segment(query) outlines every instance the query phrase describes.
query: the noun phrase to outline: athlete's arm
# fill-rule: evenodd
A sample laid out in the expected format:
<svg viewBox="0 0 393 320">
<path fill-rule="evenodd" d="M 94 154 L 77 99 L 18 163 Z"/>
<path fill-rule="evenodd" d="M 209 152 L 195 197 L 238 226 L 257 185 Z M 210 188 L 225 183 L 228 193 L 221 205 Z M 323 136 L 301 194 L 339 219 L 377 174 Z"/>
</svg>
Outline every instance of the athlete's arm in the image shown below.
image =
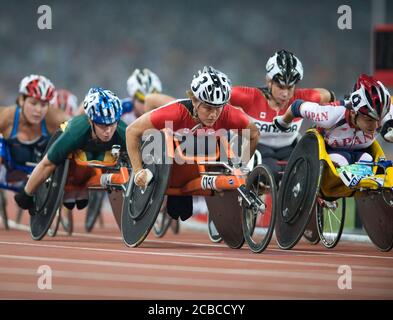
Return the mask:
<svg viewBox="0 0 393 320">
<path fill-rule="evenodd" d="M 259 139 L 260 132 L 259 131 L 254 123 L 250 121 L 246 128 L 246 129 L 250 130 L 250 158 L 255 152 Z M 249 159 L 243 159 L 244 160 L 248 160 L 244 163 L 246 163 L 250 160 Z M 244 155 L 243 154 L 243 158 L 245 156 L 247 157 L 248 155 Z"/>
<path fill-rule="evenodd" d="M 380 132 L 383 138 L 388 142 L 393 143 L 393 105 L 391 105 L 389 113 L 385 116 L 381 123 L 382 125 L 381 132 Z"/>
<path fill-rule="evenodd" d="M 150 113 L 145 113 L 128 126 L 126 130 L 126 142 L 128 155 L 131 163 L 134 175 L 143 169 L 142 162 L 142 158 L 140 150 L 140 142 L 143 135 L 148 129 L 153 129 L 154 127 L 150 119 Z M 146 186 L 146 174 L 142 173 L 137 178 L 135 182 L 139 186 Z"/>
<path fill-rule="evenodd" d="M 295 100 L 290 107 L 282 117 L 275 117 L 275 125 L 280 124 L 285 127 L 285 124 L 288 124 L 292 122 L 294 118 L 299 117 L 310 120 L 314 123 L 318 125 L 319 127 L 328 128 L 332 127 L 338 120 L 342 115 L 346 107 L 340 105 L 336 106 L 332 105 L 320 105 L 317 103 L 310 102 L 306 102 L 302 100 Z"/>
<path fill-rule="evenodd" d="M 148 112 L 154 109 L 164 105 L 172 101 L 177 100 L 173 97 L 168 95 L 157 93 L 154 93 L 146 95 L 145 100 L 145 112 Z"/>
<path fill-rule="evenodd" d="M 52 134 L 59 128 L 60 124 L 70 119 L 70 117 L 62 110 L 53 108 L 49 108 L 48 112 L 45 118 L 46 120 L 47 128 L 50 134 Z"/>
<path fill-rule="evenodd" d="M 31 195 L 35 193 L 37 189 L 51 174 L 56 168 L 56 165 L 49 161 L 46 154 L 45 156 L 44 156 L 44 157 L 38 164 L 34 169 L 27 182 L 25 189 L 26 192 Z"/>
<path fill-rule="evenodd" d="M 335 101 L 336 98 L 334 92 L 323 88 L 315 88 L 314 90 L 318 91 L 320 94 L 320 104 L 327 103 Z"/>
<path fill-rule="evenodd" d="M 84 109 L 84 107 L 83 102 L 81 103 L 80 104 L 76 113 L 75 116 L 85 114 Z"/>
</svg>

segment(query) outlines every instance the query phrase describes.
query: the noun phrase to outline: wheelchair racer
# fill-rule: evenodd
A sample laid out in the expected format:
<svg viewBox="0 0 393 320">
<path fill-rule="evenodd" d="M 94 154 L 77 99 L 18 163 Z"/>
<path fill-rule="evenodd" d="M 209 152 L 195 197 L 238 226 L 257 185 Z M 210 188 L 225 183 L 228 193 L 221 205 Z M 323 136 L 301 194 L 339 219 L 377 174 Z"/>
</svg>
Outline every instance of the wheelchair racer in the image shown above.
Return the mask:
<svg viewBox="0 0 393 320">
<path fill-rule="evenodd" d="M 69 117 L 72 117 L 76 115 L 78 110 L 78 101 L 76 96 L 68 90 L 64 89 L 56 89 L 55 96 L 55 98 L 53 102 L 53 107 L 64 111 Z"/>
<path fill-rule="evenodd" d="M 339 167 L 354 163 L 358 161 L 373 161 L 373 156 L 366 150 L 374 141 L 377 134 L 377 129 L 383 125 L 382 135 L 386 141 L 393 142 L 393 140 L 390 134 L 393 116 L 393 110 L 389 93 L 383 84 L 372 77 L 362 74 L 358 79 L 348 101 L 342 101 L 336 102 L 330 105 L 320 105 L 316 103 L 308 102 L 301 100 L 296 100 L 286 112 L 283 116 L 279 116 L 275 118 L 275 125 L 283 131 L 288 131 L 292 120 L 296 117 L 300 117 L 308 119 L 315 123 L 319 131 L 323 134 L 327 151 L 333 163 Z"/>
<path fill-rule="evenodd" d="M 278 130 L 274 125 L 273 118 L 278 115 L 283 115 L 294 100 L 299 99 L 319 103 L 325 103 L 334 101 L 335 97 L 333 92 L 322 88 L 310 89 L 299 89 L 295 87 L 303 77 L 303 67 L 301 61 L 292 53 L 285 50 L 276 51 L 268 60 L 266 64 L 266 77 L 267 87 L 260 88 L 256 87 L 234 86 L 232 92 L 230 103 L 235 106 L 239 106 L 249 115 L 260 131 L 260 139 L 257 148 L 262 157 L 262 162 L 270 168 L 274 174 L 277 185 L 279 185 L 280 175 L 278 173 L 284 171 L 284 167 L 276 162 L 281 161 L 287 161 L 297 141 L 300 129 L 303 119 L 299 118 L 295 119 L 291 124 L 290 129 L 285 132 Z"/>
<path fill-rule="evenodd" d="M 161 107 L 144 114 L 127 127 L 126 134 L 127 148 L 134 174 L 134 181 L 137 186 L 144 188 L 152 180 L 153 176 L 149 169 L 143 169 L 140 148 L 140 141 L 145 131 L 151 129 L 162 130 L 165 126 L 166 122 L 171 122 L 174 131 L 189 129 L 193 132 L 197 132 L 197 128 L 203 131 L 207 130 L 216 131 L 220 129 L 245 129 L 250 130 L 250 150 L 252 155 L 255 151 L 259 135 L 257 128 L 249 119 L 247 115 L 240 109 L 228 104 L 231 93 L 231 86 L 229 78 L 223 73 L 211 67 L 204 67 L 194 78 L 191 83 L 191 90 L 186 91 L 190 99 L 177 100 Z M 183 221 L 189 218 L 192 214 L 192 196 L 178 197 L 168 196 L 167 206 L 168 214 L 176 220 L 180 217 Z"/>
<path fill-rule="evenodd" d="M 29 75 L 22 79 L 19 86 L 19 93 L 15 105 L 7 107 L 0 107 L 0 169 L 3 177 L 0 181 L 0 185 L 7 189 L 16 191 L 21 189 L 26 182 L 28 174 L 32 172 L 35 165 L 40 160 L 50 138 L 62 122 L 66 121 L 69 117 L 62 111 L 51 107 L 50 104 L 54 97 L 55 92 L 55 88 L 51 81 L 42 75 Z"/>
<path fill-rule="evenodd" d="M 126 151 L 125 133 L 126 125 L 120 118 L 122 114 L 122 110 L 120 100 L 116 95 L 109 90 L 96 87 L 90 89 L 85 98 L 83 103 L 84 105 L 85 115 L 79 115 L 70 120 L 64 130 L 50 148 L 46 154 L 33 171 L 24 189 L 14 197 L 20 207 L 24 209 L 29 209 L 33 207 L 33 195 L 41 184 L 49 177 L 56 167 L 65 161 L 70 153 L 80 150 L 85 152 L 87 160 L 104 160 L 106 155 L 106 151 L 110 151 L 113 145 L 120 145 L 122 150 Z M 86 191 L 83 195 L 73 195 L 64 203 L 68 209 L 72 209 L 76 203 L 78 209 L 84 208 L 88 204 L 87 195 Z"/>
<path fill-rule="evenodd" d="M 142 115 L 145 111 L 145 99 L 146 95 L 153 93 L 160 93 L 162 90 L 162 85 L 160 80 L 158 76 L 153 72 L 146 68 L 142 70 L 136 68 L 127 81 L 127 89 L 129 97 L 122 100 L 122 104 L 123 112 L 122 120 L 129 124 Z"/>
</svg>

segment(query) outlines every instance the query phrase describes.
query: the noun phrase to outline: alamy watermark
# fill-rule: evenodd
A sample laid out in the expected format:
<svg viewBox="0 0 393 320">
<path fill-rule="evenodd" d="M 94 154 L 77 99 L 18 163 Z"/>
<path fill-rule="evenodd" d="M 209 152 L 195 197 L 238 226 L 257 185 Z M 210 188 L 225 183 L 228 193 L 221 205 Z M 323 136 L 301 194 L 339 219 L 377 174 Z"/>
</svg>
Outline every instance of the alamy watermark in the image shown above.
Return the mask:
<svg viewBox="0 0 393 320">
<path fill-rule="evenodd" d="M 338 268 L 337 273 L 340 274 L 339 279 L 338 277 L 337 285 L 340 290 L 348 290 L 352 289 L 352 271 L 350 266 L 346 265 L 340 265 Z"/>
<path fill-rule="evenodd" d="M 46 265 L 40 265 L 37 270 L 37 275 L 38 273 L 39 277 L 37 281 L 37 287 L 41 290 L 52 290 L 52 270 L 50 266 Z"/>
<path fill-rule="evenodd" d="M 337 25 L 340 30 L 344 30 L 347 29 L 351 30 L 352 28 L 352 10 L 350 6 L 348 5 L 342 5 L 338 7 L 337 12 L 340 15 L 337 21 Z"/>
<path fill-rule="evenodd" d="M 37 10 L 37 12 L 39 15 L 37 22 L 37 25 L 40 30 L 44 30 L 46 29 L 51 30 L 52 28 L 52 10 L 50 6 L 48 5 L 40 5 Z"/>
<path fill-rule="evenodd" d="M 142 140 L 145 141 L 142 151 L 142 159 L 144 163 L 149 164 L 155 163 L 156 164 L 194 164 L 198 163 L 198 158 L 208 159 L 220 162 L 231 163 L 238 166 L 247 164 L 251 157 L 250 146 L 250 129 L 235 130 L 217 129 L 219 130 L 208 129 L 204 129 L 192 131 L 191 129 L 185 129 L 173 131 L 173 125 L 170 121 L 166 121 L 165 124 L 167 134 L 165 138 L 160 130 L 152 129 L 146 131 L 143 135 Z M 173 144 L 174 157 L 170 157 L 168 152 L 172 145 Z M 176 142 L 174 145 L 172 141 Z"/>
</svg>

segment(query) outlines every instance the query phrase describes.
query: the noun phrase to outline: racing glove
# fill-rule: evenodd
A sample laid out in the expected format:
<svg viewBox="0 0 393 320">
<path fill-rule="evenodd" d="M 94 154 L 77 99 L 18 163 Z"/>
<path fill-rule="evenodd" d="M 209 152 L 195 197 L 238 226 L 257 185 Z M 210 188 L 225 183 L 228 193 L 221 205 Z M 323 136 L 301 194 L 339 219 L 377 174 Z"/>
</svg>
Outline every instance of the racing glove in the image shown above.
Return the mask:
<svg viewBox="0 0 393 320">
<path fill-rule="evenodd" d="M 29 209 L 33 209 L 34 205 L 34 203 L 33 196 L 26 193 L 27 192 L 23 189 L 20 193 L 17 193 L 14 197 L 15 200 L 19 207 L 26 210 Z M 32 210 L 29 210 L 30 215 L 32 214 Z"/>
<path fill-rule="evenodd" d="M 153 173 L 148 169 L 141 169 L 135 174 L 134 179 L 134 183 L 138 186 L 144 191 L 152 179 L 153 177 Z M 140 174 L 145 173 L 145 183 L 143 186 L 143 183 L 140 178 Z"/>
<path fill-rule="evenodd" d="M 287 123 L 283 120 L 283 116 L 276 116 L 273 120 L 274 125 L 281 131 L 286 132 L 288 132 L 290 129 L 290 123 Z"/>
<path fill-rule="evenodd" d="M 393 119 L 385 122 L 381 130 L 381 134 L 384 139 L 388 142 L 393 143 Z"/>
</svg>

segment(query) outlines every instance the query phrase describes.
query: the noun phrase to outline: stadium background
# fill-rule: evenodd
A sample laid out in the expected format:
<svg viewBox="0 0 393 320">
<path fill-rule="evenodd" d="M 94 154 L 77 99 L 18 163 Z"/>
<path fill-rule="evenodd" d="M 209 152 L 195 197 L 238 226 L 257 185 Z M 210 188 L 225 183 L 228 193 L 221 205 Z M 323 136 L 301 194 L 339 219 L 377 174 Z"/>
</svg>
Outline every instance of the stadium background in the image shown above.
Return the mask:
<svg viewBox="0 0 393 320">
<path fill-rule="evenodd" d="M 372 1 L 366 0 L 350 1 L 309 1 L 219 0 L 215 1 L 203 0 L 194 1 L 122 0 L 112 1 L 98 0 L 66 1 L 54 0 L 42 1 L 26 0 L 22 1 L 0 1 L 0 105 L 12 104 L 15 100 L 19 82 L 27 74 L 36 73 L 48 76 L 58 88 L 66 88 L 75 93 L 80 101 L 91 86 L 97 85 L 110 88 L 121 97 L 126 97 L 126 80 L 134 68 L 148 67 L 159 75 L 163 83 L 164 92 L 177 97 L 183 97 L 194 73 L 204 65 L 211 65 L 227 73 L 235 85 L 261 86 L 265 84 L 265 65 L 268 58 L 274 51 L 284 48 L 295 53 L 303 63 L 305 75 L 300 87 L 323 87 L 333 90 L 340 99 L 350 91 L 357 76 L 361 73 L 372 73 L 372 31 L 374 22 L 393 23 L 393 2 L 377 0 L 373 3 L 386 5 L 381 20 L 375 21 Z M 40 30 L 36 24 L 41 15 L 36 12 L 41 4 L 50 5 L 52 12 L 52 30 Z M 352 8 L 352 30 L 340 30 L 336 24 L 340 15 L 336 10 L 344 4 Z M 347 224 L 353 226 L 353 220 L 348 215 Z M 388 154 L 393 155 L 392 149 L 389 145 Z"/>
<path fill-rule="evenodd" d="M 366 0 L 350 1 L 292 1 L 236 0 L 160 1 L 156 0 L 110 1 L 97 0 L 67 1 L 51 0 L 41 1 L 26 0 L 22 1 L 0 1 L 0 105 L 12 104 L 15 98 L 20 79 L 27 74 L 40 73 L 49 77 L 56 86 L 71 89 L 81 100 L 91 85 L 107 86 L 123 98 L 126 94 L 125 81 L 135 67 L 149 67 L 159 75 L 163 82 L 165 92 L 178 97 L 184 96 L 192 75 L 205 64 L 212 65 L 228 74 L 234 83 L 259 86 L 265 83 L 265 62 L 273 52 L 282 48 L 292 51 L 303 61 L 305 76 L 301 86 L 324 87 L 332 89 L 341 97 L 350 90 L 356 77 L 363 72 L 370 73 L 371 44 L 371 1 Z M 37 10 L 44 3 L 52 8 L 52 30 L 39 30 L 37 26 L 38 15 Z M 337 25 L 339 5 L 350 5 L 352 12 L 352 30 L 340 30 Z M 393 2 L 386 1 L 385 22 L 393 23 Z"/>
</svg>

